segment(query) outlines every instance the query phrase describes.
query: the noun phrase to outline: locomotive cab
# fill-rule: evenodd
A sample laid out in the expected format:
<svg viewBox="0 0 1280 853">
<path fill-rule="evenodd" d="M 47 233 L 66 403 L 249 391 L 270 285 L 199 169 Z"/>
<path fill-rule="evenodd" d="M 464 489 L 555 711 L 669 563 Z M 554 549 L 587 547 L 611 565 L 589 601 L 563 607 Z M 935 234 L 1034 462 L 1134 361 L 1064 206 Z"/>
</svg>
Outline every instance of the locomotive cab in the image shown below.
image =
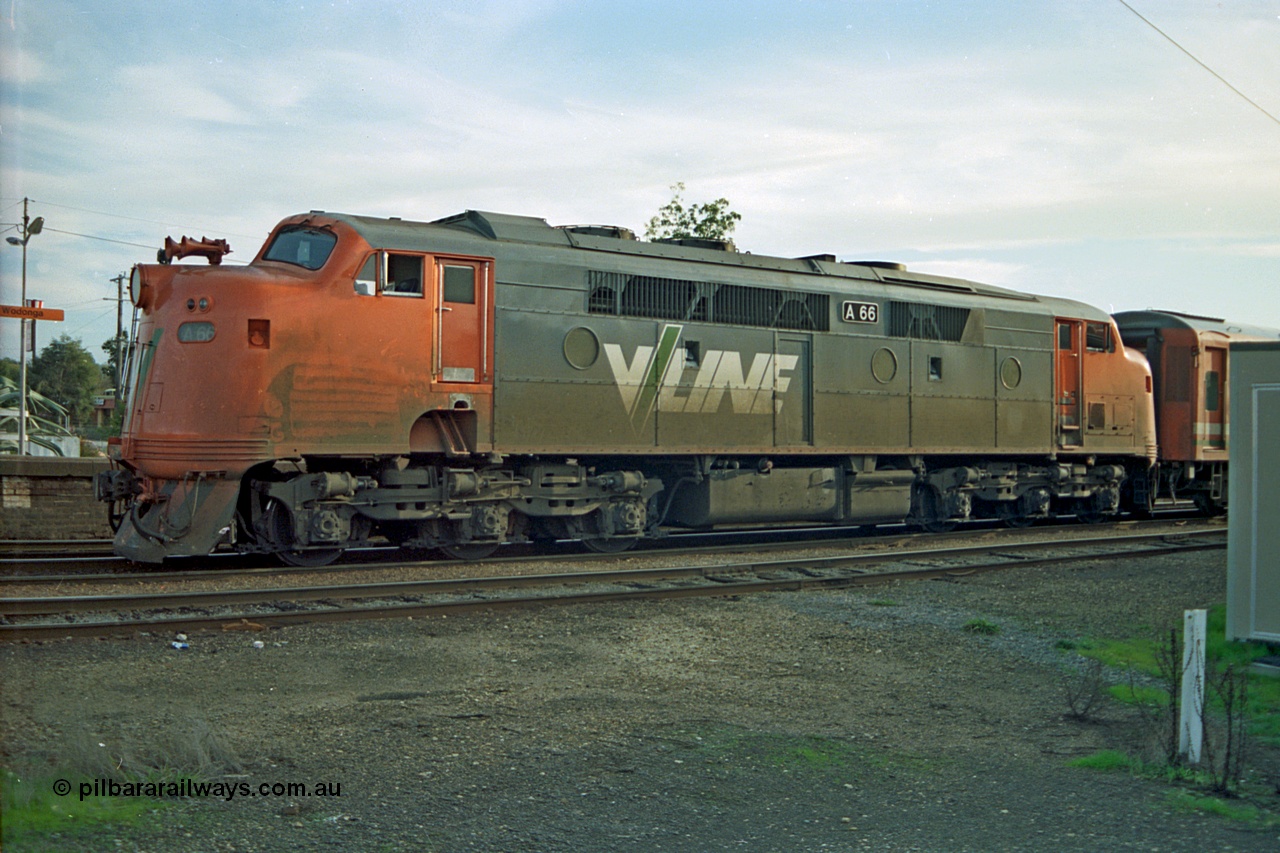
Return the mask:
<svg viewBox="0 0 1280 853">
<path fill-rule="evenodd" d="M 492 260 L 376 248 L 348 225 L 312 213 L 282 222 L 249 266 L 138 265 L 133 272 L 131 294 L 138 312 L 130 397 L 120 448 L 123 469 L 105 478 L 99 492 L 130 509 L 121 526 L 121 553 L 143 560 L 162 554 L 206 554 L 220 541 L 242 541 L 256 532 L 237 528 L 236 509 L 247 501 L 237 494 L 248 471 L 261 466 L 276 481 L 281 463 L 306 471 L 308 458 L 441 452 L 461 455 L 488 452 L 492 389 Z"/>
</svg>

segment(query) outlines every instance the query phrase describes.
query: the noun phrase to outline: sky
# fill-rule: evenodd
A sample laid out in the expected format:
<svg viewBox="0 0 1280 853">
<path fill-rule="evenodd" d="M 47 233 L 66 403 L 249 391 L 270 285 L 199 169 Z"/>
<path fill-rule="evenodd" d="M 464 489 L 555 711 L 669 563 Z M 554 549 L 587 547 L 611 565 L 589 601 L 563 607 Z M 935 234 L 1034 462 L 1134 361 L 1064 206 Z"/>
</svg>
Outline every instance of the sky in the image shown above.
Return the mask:
<svg viewBox="0 0 1280 853">
<path fill-rule="evenodd" d="M 1075 0 L 967 3 L 866 0 L 855 2 L 576 2 L 552 0 L 260 2 L 0 0 L 0 232 L 15 237 L 25 196 L 46 227 L 28 243 L 27 295 L 66 312 L 65 323 L 39 323 L 38 346 L 65 332 L 99 358 L 116 325 L 115 276 L 153 258 L 166 236 L 226 238 L 234 251 L 225 262 L 249 262 L 279 219 L 312 209 L 429 220 L 472 209 L 543 217 L 553 224 L 616 224 L 640 231 L 681 181 L 688 204 L 725 197 L 742 218 L 734 236 L 739 249 L 758 254 L 896 260 L 912 269 L 1079 300 L 1111 312 L 1154 307 L 1280 328 L 1280 3 L 1275 0 Z M 0 304 L 19 304 L 22 250 L 0 242 Z M 0 355 L 17 358 L 18 321 L 0 319 Z"/>
</svg>

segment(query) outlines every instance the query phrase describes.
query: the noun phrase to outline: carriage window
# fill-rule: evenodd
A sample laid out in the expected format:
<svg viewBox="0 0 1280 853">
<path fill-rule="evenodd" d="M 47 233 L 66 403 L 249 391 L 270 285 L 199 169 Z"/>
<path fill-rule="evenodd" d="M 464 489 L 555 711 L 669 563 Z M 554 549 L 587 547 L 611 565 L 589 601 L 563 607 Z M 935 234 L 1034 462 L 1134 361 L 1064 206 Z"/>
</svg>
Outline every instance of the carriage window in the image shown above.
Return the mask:
<svg viewBox="0 0 1280 853">
<path fill-rule="evenodd" d="M 379 255 L 375 253 L 368 258 L 355 278 L 354 287 L 356 293 L 362 295 L 374 295 L 377 291 L 377 277 Z"/>
<path fill-rule="evenodd" d="M 443 301 L 457 303 L 476 304 L 474 268 L 468 266 L 443 266 Z"/>
<path fill-rule="evenodd" d="M 390 295 L 398 295 L 421 296 L 423 292 L 422 284 L 423 278 L 423 257 L 414 255 L 387 254 L 386 282 L 383 293 Z"/>
<path fill-rule="evenodd" d="M 263 260 L 283 262 L 300 266 L 309 270 L 318 270 L 324 265 L 337 242 L 336 236 L 328 231 L 304 227 L 294 227 L 281 230 L 272 241 L 263 256 Z"/>
<path fill-rule="evenodd" d="M 1074 350 L 1073 344 L 1072 325 L 1068 323 L 1060 323 L 1058 326 L 1058 350 Z"/>
<path fill-rule="evenodd" d="M 1219 410 L 1220 402 L 1220 380 L 1218 371 L 1211 370 L 1206 372 L 1205 377 L 1205 410 L 1209 412 L 1215 412 Z"/>
<path fill-rule="evenodd" d="M 1089 351 L 1098 352 L 1112 352 L 1110 345 L 1110 325 L 1103 323 L 1091 322 L 1086 324 L 1086 347 Z"/>
</svg>

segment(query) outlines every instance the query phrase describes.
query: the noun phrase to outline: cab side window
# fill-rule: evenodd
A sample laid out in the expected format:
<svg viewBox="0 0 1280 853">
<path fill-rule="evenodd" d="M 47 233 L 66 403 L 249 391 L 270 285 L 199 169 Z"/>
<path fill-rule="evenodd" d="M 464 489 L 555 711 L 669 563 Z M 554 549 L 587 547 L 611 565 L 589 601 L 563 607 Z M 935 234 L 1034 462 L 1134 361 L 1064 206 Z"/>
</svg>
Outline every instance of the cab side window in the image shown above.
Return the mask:
<svg viewBox="0 0 1280 853">
<path fill-rule="evenodd" d="M 354 291 L 360 295 L 373 295 L 377 292 L 378 278 L 379 254 L 374 252 L 366 261 L 357 274 L 354 281 Z"/>
<path fill-rule="evenodd" d="M 1110 327 L 1107 323 L 1089 322 L 1086 326 L 1086 350 L 1094 352 L 1112 352 Z"/>
<path fill-rule="evenodd" d="M 423 292 L 423 272 L 424 260 L 423 256 L 394 254 L 388 253 L 387 258 L 386 281 L 383 294 L 394 295 L 421 296 Z"/>
<path fill-rule="evenodd" d="M 448 265 L 443 268 L 442 298 L 444 302 L 475 304 L 476 300 L 475 283 L 475 270 L 469 266 L 458 266 Z"/>
</svg>

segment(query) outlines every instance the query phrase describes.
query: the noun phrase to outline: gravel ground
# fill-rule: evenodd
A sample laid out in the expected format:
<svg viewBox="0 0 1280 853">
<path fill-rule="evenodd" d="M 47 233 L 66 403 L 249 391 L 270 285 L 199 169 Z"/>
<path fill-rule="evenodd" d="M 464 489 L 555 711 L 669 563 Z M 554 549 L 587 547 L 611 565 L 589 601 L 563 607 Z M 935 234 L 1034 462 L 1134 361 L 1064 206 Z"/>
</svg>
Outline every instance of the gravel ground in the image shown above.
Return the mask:
<svg viewBox="0 0 1280 853">
<path fill-rule="evenodd" d="M 4 766 L 51 780 L 104 763 L 139 763 L 148 754 L 167 755 L 171 771 L 204 770 L 231 784 L 338 784 L 340 796 L 246 796 L 179 799 L 132 824 L 34 837 L 5 849 L 117 851 L 454 850 L 1280 850 L 1280 828 L 1175 809 L 1167 785 L 1123 774 L 1068 767 L 1069 759 L 1107 748 L 1140 751 L 1145 733 L 1133 711 L 1115 704 L 1083 724 L 1066 718 L 1063 688 L 1079 659 L 1058 647 L 1064 639 L 1142 636 L 1179 621 L 1182 609 L 1216 603 L 1225 597 L 1225 554 L 1207 553 L 1064 566 L 858 590 L 551 609 L 387 622 L 192 635 L 187 651 L 170 648 L 171 637 L 56 642 L 2 647 Z M 1254 759 L 1263 777 L 1276 773 L 1277 756 L 1258 750 Z M 974 618 L 1000 626 L 990 637 L 962 630 Z M 1273 795 L 1258 804 L 1280 812 Z"/>
</svg>

